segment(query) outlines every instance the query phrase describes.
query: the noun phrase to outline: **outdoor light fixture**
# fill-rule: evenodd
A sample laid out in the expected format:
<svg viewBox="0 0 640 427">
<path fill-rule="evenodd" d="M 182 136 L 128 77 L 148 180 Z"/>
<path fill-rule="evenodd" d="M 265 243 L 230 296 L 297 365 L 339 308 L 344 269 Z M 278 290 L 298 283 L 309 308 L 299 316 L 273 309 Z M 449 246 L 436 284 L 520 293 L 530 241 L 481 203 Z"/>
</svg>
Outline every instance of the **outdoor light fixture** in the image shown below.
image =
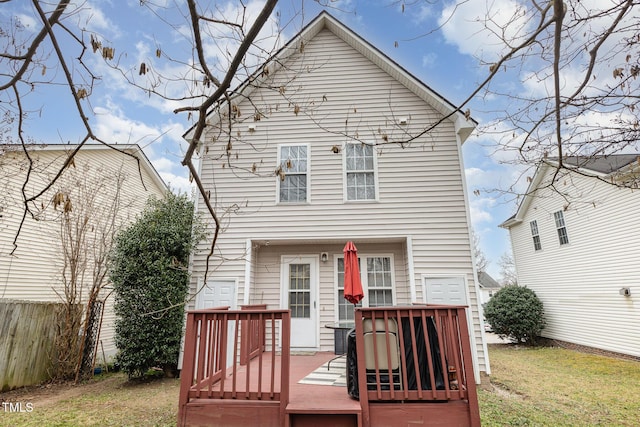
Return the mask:
<svg viewBox="0 0 640 427">
<path fill-rule="evenodd" d="M 328 258 L 328 253 L 324 252 L 322 254 L 321 252 L 320 258 L 321 256 L 321 261 L 323 262 L 327 262 Z"/>
<path fill-rule="evenodd" d="M 400 125 L 406 125 L 407 123 L 408 122 L 406 117 L 402 117 L 404 118 L 400 118 L 398 122 L 399 122 Z"/>
<path fill-rule="evenodd" d="M 256 125 L 254 124 L 249 124 L 248 127 L 249 132 L 254 132 L 256 129 Z"/>
<path fill-rule="evenodd" d="M 619 290 L 619 294 L 623 296 L 627 297 L 631 296 L 631 292 L 630 288 L 626 287 L 624 287 Z"/>
</svg>

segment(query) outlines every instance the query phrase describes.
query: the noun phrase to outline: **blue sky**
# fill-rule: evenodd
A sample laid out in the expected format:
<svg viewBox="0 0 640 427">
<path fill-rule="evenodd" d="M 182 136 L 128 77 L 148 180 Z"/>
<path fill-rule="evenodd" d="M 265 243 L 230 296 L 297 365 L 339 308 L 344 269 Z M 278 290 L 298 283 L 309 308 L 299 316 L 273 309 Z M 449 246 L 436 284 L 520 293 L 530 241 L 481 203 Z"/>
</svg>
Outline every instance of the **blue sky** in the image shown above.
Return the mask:
<svg viewBox="0 0 640 427">
<path fill-rule="evenodd" d="M 477 57 L 489 60 L 500 52 L 500 48 L 482 28 L 476 18 L 483 15 L 487 2 L 476 0 L 466 1 L 451 15 L 454 1 L 410 1 L 402 9 L 402 2 L 388 0 L 356 1 L 329 1 L 329 12 L 455 105 L 465 100 L 489 70 Z M 92 113 L 89 118 L 98 136 L 120 143 L 139 143 L 164 180 L 174 188 L 185 191 L 189 188 L 187 172 L 180 164 L 186 145 L 181 136 L 190 125 L 186 115 L 176 115 L 171 110 L 182 104 L 150 96 L 123 81 L 122 74 L 107 67 L 99 56 L 88 54 L 87 61 L 101 76 L 87 106 Z M 157 48 L 183 61 L 191 61 L 185 19 L 174 9 L 140 7 L 140 1 L 88 0 L 68 20 L 101 34 L 105 43 L 116 48 L 116 61 L 137 80 L 136 68 L 141 61 L 162 69 L 165 74 L 180 76 L 181 65 L 154 60 L 154 53 Z M 490 261 L 489 272 L 499 279 L 498 259 L 509 250 L 508 232 L 497 225 L 514 213 L 514 201 L 497 193 L 477 190 L 505 188 L 513 184 L 522 171 L 500 163 L 507 155 L 494 152 L 491 139 L 485 134 L 471 136 L 463 148 L 473 226 L 480 239 L 481 248 Z M 77 143 L 84 132 L 72 106 L 69 91 L 63 86 L 41 85 L 24 97 L 25 106 L 31 110 L 26 133 L 36 141 L 48 143 Z M 284 0 L 276 7 L 284 23 L 295 12 L 305 11 L 287 27 L 279 40 L 269 38 L 263 42 L 271 46 L 284 43 L 323 9 L 314 1 Z M 14 1 L 2 6 L 0 17 L 3 24 L 17 17 L 28 34 L 39 27 L 35 21 L 32 6 L 26 2 Z M 469 104 L 472 115 L 483 126 L 497 118 L 487 111 L 500 108 L 497 101 L 479 98 Z M 512 19 L 517 0 L 493 0 L 494 20 Z M 218 4 L 218 16 L 235 17 L 239 1 L 201 2 Z M 264 2 L 247 0 L 247 15 L 252 17 Z M 175 82 L 166 89 L 178 96 L 185 86 Z M 43 78 L 60 79 L 60 70 L 46 70 Z M 517 88 L 520 84 L 516 79 L 496 83 Z M 73 46 L 72 42 L 61 35 L 62 46 Z M 174 8 L 171 0 L 153 2 Z"/>
</svg>

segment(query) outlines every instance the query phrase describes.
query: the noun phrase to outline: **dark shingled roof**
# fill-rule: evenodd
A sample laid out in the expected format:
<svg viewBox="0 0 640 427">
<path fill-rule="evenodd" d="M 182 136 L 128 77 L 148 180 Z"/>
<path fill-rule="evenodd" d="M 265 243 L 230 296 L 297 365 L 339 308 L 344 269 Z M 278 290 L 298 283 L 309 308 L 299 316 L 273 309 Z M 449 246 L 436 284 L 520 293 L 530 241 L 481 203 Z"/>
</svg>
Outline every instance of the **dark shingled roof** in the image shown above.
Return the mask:
<svg viewBox="0 0 640 427">
<path fill-rule="evenodd" d="M 576 156 L 572 156 L 564 158 L 565 165 L 571 165 L 597 172 L 607 174 L 617 171 L 630 164 L 639 160 L 640 165 L 640 154 L 614 154 L 616 155 L 596 156 L 582 157 Z M 557 158 L 552 159 L 557 162 Z"/>
<path fill-rule="evenodd" d="M 496 289 L 501 287 L 502 286 L 487 273 L 483 271 L 479 271 L 478 273 L 478 277 L 479 285 L 483 288 L 489 289 L 490 288 Z"/>
</svg>

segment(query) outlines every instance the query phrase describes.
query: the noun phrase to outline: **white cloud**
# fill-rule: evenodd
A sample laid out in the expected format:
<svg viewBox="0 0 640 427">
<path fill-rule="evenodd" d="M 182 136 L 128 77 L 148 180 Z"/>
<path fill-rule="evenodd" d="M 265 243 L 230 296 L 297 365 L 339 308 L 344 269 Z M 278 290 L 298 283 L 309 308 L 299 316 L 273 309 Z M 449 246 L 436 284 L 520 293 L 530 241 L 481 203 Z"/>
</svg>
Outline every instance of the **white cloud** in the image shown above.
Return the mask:
<svg viewBox="0 0 640 427">
<path fill-rule="evenodd" d="M 495 200 L 492 198 L 479 198 L 470 202 L 470 214 L 473 228 L 476 230 L 480 229 L 480 224 L 485 223 L 489 223 L 493 221 L 493 217 L 489 209 L 495 205 Z"/>
<path fill-rule="evenodd" d="M 22 14 L 17 14 L 16 17 L 21 24 L 29 31 L 31 32 L 35 31 L 40 28 L 39 27 L 38 22 L 32 17 L 28 15 Z"/>
<path fill-rule="evenodd" d="M 84 1 L 74 9 L 71 6 L 68 11 L 68 16 L 74 19 L 80 28 L 94 32 L 103 32 L 107 31 L 116 36 L 120 33 L 118 25 L 113 21 L 109 19 L 95 1 Z"/>
<path fill-rule="evenodd" d="M 179 193 L 184 193 L 190 195 L 194 192 L 194 187 L 185 176 L 179 175 L 174 174 L 170 172 L 157 170 L 163 180 L 174 192 Z M 151 161 L 157 169 L 156 161 Z"/>
<path fill-rule="evenodd" d="M 507 49 L 504 40 L 514 43 L 520 42 L 531 27 L 526 7 L 516 0 L 467 1 L 463 0 L 457 0 L 444 8 L 438 21 L 446 41 L 457 46 L 458 50 L 462 53 L 481 57 L 486 61 L 491 62 Z"/>
<path fill-rule="evenodd" d="M 434 68 L 437 64 L 438 59 L 438 55 L 437 54 L 433 52 L 429 52 L 422 56 L 422 66 L 426 68 Z"/>
<path fill-rule="evenodd" d="M 97 107 L 94 109 L 96 122 L 93 128 L 96 135 L 106 141 L 111 141 L 121 144 L 137 144 L 144 146 L 161 137 L 163 130 L 155 128 L 144 123 L 127 118 L 119 107 L 112 103 L 108 103 L 106 107 Z"/>
</svg>

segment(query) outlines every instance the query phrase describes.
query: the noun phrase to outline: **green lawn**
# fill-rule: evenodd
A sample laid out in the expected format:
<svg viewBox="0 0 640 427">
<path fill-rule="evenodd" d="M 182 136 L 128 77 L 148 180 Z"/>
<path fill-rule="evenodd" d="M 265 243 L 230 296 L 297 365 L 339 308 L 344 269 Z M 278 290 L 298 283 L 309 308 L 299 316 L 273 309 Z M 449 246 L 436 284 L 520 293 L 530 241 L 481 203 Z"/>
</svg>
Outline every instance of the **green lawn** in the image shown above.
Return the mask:
<svg viewBox="0 0 640 427">
<path fill-rule="evenodd" d="M 491 345 L 490 352 L 492 375 L 489 390 L 479 390 L 480 407 L 483 426 L 640 426 L 640 362 L 626 361 L 556 348 L 529 348 L 506 345 Z M 175 426 L 176 422 L 179 379 L 165 379 L 142 383 L 129 383 L 123 374 L 111 374 L 79 386 L 58 385 L 0 394 L 0 401 L 32 403 L 33 411 L 20 413 L 9 413 L 0 406 L 0 426 Z"/>
</svg>

